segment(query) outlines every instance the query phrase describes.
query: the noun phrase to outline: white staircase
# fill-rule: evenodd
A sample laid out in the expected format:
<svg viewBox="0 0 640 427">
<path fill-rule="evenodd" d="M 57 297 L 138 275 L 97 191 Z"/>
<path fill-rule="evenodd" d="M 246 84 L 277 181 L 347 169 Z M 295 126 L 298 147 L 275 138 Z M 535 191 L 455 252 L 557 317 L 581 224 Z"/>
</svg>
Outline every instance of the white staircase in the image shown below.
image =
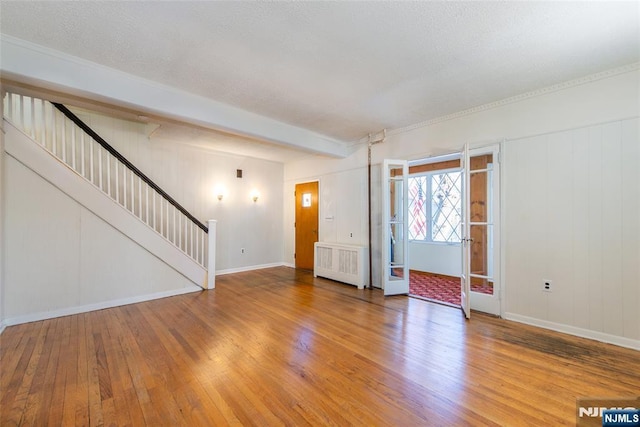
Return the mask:
<svg viewBox="0 0 640 427">
<path fill-rule="evenodd" d="M 4 99 L 4 141 L 7 184 L 5 241 L 7 257 L 5 288 L 6 324 L 9 325 L 184 293 L 214 286 L 214 269 L 208 275 L 207 264 L 214 267 L 215 242 L 208 241 L 210 234 L 215 240 L 215 221 L 210 222 L 212 233 L 158 187 L 110 147 L 102 144 L 49 102 L 8 92 Z"/>
</svg>

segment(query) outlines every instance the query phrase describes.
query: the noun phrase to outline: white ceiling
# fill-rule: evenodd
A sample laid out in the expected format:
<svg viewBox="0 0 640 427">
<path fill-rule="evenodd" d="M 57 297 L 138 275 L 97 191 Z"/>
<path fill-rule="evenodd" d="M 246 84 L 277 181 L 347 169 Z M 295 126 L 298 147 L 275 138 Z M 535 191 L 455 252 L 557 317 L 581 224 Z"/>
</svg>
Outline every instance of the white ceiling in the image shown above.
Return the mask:
<svg viewBox="0 0 640 427">
<path fill-rule="evenodd" d="M 156 2 L 92 1 L 70 2 L 0 2 L 0 31 L 4 34 L 232 106 L 349 144 L 384 128 L 397 129 L 576 78 L 640 61 L 640 2 L 238 2 Z"/>
</svg>

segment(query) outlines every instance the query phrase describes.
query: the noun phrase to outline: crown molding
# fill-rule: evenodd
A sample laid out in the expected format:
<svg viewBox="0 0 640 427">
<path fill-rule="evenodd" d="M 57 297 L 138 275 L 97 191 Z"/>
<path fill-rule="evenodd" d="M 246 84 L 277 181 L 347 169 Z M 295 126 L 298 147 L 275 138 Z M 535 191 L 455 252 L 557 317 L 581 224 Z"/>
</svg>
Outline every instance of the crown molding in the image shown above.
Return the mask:
<svg viewBox="0 0 640 427">
<path fill-rule="evenodd" d="M 640 70 L 640 62 L 634 63 L 596 73 L 579 78 L 524 93 L 493 102 L 474 107 L 450 114 L 389 131 L 387 135 L 395 135 L 404 133 L 425 127 L 431 126 L 436 124 L 500 107 L 553 93 L 600 80 L 635 71 Z"/>
</svg>

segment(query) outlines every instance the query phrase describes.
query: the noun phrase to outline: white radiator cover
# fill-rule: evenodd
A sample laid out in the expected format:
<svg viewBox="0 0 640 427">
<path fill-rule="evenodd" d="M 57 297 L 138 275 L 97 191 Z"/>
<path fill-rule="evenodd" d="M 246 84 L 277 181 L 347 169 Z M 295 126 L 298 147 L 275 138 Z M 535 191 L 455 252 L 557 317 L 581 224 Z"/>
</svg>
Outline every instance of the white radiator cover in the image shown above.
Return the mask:
<svg viewBox="0 0 640 427">
<path fill-rule="evenodd" d="M 368 276 L 368 268 L 367 247 L 332 243 L 316 242 L 314 246 L 314 277 L 323 277 L 357 286 L 359 289 L 363 289 Z"/>
</svg>

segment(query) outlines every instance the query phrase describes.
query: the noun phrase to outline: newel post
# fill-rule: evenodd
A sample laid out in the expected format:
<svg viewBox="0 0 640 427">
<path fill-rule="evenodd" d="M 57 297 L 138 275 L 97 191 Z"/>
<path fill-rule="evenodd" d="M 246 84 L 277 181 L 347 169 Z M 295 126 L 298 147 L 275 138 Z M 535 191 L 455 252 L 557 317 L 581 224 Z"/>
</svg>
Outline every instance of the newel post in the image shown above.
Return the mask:
<svg viewBox="0 0 640 427">
<path fill-rule="evenodd" d="M 208 270 L 207 277 L 207 289 L 215 289 L 215 270 L 216 248 L 216 234 L 217 220 L 208 220 L 208 261 L 207 266 Z"/>
</svg>

